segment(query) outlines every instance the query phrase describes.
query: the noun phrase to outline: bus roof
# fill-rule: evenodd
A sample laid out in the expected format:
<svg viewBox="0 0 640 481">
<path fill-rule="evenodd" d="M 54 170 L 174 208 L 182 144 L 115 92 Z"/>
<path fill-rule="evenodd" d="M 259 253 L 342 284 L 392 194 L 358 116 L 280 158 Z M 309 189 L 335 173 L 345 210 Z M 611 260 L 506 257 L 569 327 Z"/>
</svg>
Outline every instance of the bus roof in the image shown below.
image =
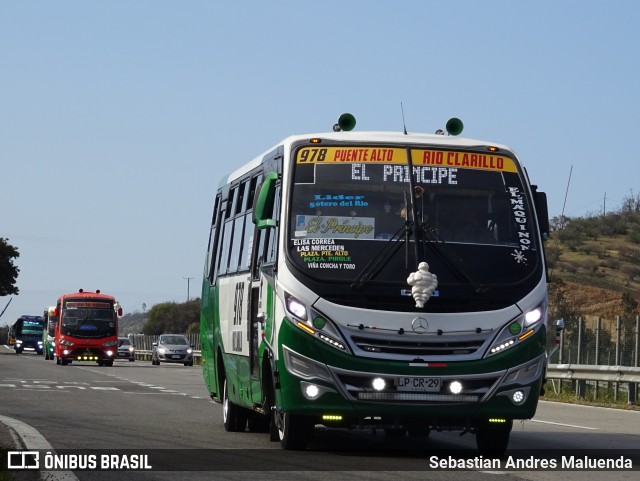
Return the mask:
<svg viewBox="0 0 640 481">
<path fill-rule="evenodd" d="M 71 297 L 85 297 L 105 299 L 116 301 L 114 296 L 102 293 L 98 289 L 96 292 L 86 291 L 81 289 L 74 293 L 68 293 L 60 295 L 60 299 Z"/>
<path fill-rule="evenodd" d="M 507 145 L 487 141 L 447 135 L 416 133 L 409 132 L 405 134 L 401 132 L 377 131 L 340 131 L 294 135 L 287 137 L 277 144 L 273 146 L 232 172 L 221 180 L 218 186 L 220 188 L 232 182 L 260 165 L 266 155 L 272 152 L 280 146 L 289 147 L 294 143 L 312 138 L 318 138 L 329 141 L 380 143 L 394 143 L 427 144 L 439 146 L 474 147 L 488 145 L 513 152 Z"/>
</svg>

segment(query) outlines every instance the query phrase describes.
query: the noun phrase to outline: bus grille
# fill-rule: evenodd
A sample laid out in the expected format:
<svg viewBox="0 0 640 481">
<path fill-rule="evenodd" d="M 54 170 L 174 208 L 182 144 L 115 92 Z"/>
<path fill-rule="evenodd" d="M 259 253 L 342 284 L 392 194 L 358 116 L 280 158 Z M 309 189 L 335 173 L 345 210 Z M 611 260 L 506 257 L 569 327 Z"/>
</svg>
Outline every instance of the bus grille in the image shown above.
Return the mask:
<svg viewBox="0 0 640 481">
<path fill-rule="evenodd" d="M 420 339 L 414 340 L 409 339 L 403 340 L 391 340 L 378 337 L 352 336 L 352 340 L 361 350 L 371 353 L 391 354 L 413 356 L 436 356 L 459 355 L 467 355 L 475 353 L 484 343 L 486 339 L 462 340 L 456 341 L 441 339 L 437 341 Z"/>
<path fill-rule="evenodd" d="M 480 396 L 472 395 L 455 395 L 441 394 L 419 393 L 381 392 L 361 392 L 357 394 L 359 400 L 374 401 L 404 401 L 406 402 L 417 401 L 463 403 L 473 403 L 478 402 Z"/>
</svg>

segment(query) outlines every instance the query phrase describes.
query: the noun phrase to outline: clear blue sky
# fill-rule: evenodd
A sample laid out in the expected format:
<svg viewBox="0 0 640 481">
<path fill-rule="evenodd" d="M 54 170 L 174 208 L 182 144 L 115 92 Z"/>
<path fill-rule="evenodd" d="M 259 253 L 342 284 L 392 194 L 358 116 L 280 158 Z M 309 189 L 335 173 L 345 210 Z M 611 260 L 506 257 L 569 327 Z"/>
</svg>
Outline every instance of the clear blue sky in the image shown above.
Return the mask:
<svg viewBox="0 0 640 481">
<path fill-rule="evenodd" d="M 561 214 L 570 170 L 574 166 L 564 215 L 581 216 L 602 211 L 605 197 L 607 210 L 617 209 L 624 198 L 640 191 L 636 128 L 640 123 L 640 29 L 640 3 L 634 0 L 442 1 L 421 0 L 331 1 L 164 1 L 160 0 L 60 1 L 0 0 L 0 235 L 19 249 L 19 295 L 14 297 L 0 324 L 11 324 L 21 314 L 39 314 L 63 292 L 100 289 L 117 297 L 127 313 L 167 301 L 185 302 L 189 276 L 191 297 L 198 296 L 215 190 L 220 177 L 290 134 L 330 130 L 340 113 L 353 112 L 359 130 L 402 130 L 401 101 L 409 131 L 433 132 L 454 115 L 465 122 L 464 136 L 510 144 L 527 166 L 532 181 L 548 194 L 551 217 Z M 0 297 L 0 311 L 9 299 Z"/>
</svg>

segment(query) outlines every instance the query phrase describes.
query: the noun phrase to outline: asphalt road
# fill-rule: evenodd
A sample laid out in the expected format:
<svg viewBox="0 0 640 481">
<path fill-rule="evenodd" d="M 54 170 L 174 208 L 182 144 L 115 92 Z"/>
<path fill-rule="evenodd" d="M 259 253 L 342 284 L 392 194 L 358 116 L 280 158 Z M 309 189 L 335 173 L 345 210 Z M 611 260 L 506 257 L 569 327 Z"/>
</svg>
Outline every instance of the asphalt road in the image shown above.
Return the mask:
<svg viewBox="0 0 640 481">
<path fill-rule="evenodd" d="M 455 459 L 477 459 L 474 436 L 447 432 L 433 433 L 427 438 L 389 439 L 382 432 L 333 430 L 318 427 L 308 452 L 281 451 L 278 443 L 270 442 L 267 433 L 226 433 L 222 424 L 221 405 L 210 401 L 198 366 L 168 365 L 152 366 L 150 361 L 117 361 L 113 367 L 100 367 L 93 363 L 75 363 L 63 367 L 34 354 L 17 355 L 0 345 L 0 429 L 0 445 L 16 445 L 16 432 L 12 436 L 2 420 L 14 420 L 34 429 L 23 448 L 29 448 L 29 443 L 48 443 L 57 453 L 98 454 L 124 452 L 138 455 L 147 454 L 152 471 L 126 472 L 126 479 L 227 479 L 232 480 L 259 479 L 384 480 L 400 477 L 405 480 L 430 478 L 484 480 L 507 476 L 518 479 L 554 481 L 558 478 L 600 481 L 604 472 L 591 469 L 559 472 L 547 469 L 495 469 L 485 466 L 462 471 L 435 468 L 432 463 L 448 462 L 451 452 Z M 581 455 L 595 449 L 609 457 L 634 456 L 636 463 L 640 462 L 640 412 L 541 402 L 535 419 L 514 424 L 508 453 L 535 463 L 558 454 Z M 122 471 L 80 471 L 48 474 L 48 479 L 89 480 L 122 479 Z M 640 471 L 606 471 L 606 479 L 640 479 Z"/>
</svg>

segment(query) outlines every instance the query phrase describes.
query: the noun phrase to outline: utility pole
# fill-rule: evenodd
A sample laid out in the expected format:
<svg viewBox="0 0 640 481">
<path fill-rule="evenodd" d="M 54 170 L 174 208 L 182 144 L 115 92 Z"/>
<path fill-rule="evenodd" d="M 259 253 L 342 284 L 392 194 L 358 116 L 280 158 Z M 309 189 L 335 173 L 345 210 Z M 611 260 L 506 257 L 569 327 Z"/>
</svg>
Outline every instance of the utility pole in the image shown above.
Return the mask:
<svg viewBox="0 0 640 481">
<path fill-rule="evenodd" d="M 188 302 L 190 298 L 189 291 L 190 284 L 190 280 L 195 279 L 192 277 L 183 277 L 183 279 L 187 280 L 187 302 Z"/>
</svg>

